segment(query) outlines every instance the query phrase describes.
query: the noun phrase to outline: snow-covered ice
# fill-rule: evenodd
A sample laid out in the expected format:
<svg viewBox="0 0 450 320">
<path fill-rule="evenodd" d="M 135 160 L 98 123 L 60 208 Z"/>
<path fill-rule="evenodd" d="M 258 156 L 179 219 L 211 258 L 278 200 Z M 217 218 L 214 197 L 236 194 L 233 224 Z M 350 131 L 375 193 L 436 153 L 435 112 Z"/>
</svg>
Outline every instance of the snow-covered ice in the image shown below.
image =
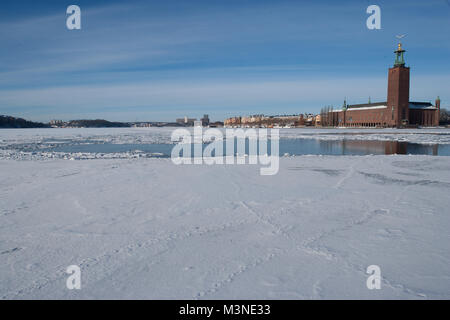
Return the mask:
<svg viewBox="0 0 450 320">
<path fill-rule="evenodd" d="M 390 299 L 450 299 L 450 158 L 433 156 L 300 156 L 281 158 L 279 174 L 272 176 L 260 176 L 258 165 L 174 165 L 170 159 L 145 158 L 125 159 L 18 161 L 0 160 L 0 299 L 50 299 L 110 298 L 167 299 L 319 299 L 323 298 Z M 380 265 L 382 279 L 381 290 L 367 290 L 365 269 L 370 265 Z M 80 265 L 82 290 L 67 290 L 65 269 L 70 265 Z M 17 135 L 8 137 L 2 134 L 1 140 L 17 139 Z M 24 131 L 24 138 L 35 139 Z"/>
<path fill-rule="evenodd" d="M 161 149 L 153 152 L 144 152 L 137 150 L 131 150 L 127 152 L 99 152 L 56 151 L 52 149 L 63 146 L 69 146 L 97 145 L 129 145 L 134 146 L 154 144 L 163 144 L 170 147 L 174 142 L 171 141 L 171 134 L 176 128 L 171 127 L 153 128 L 108 128 L 58 129 L 54 128 L 48 129 L 25 129 L 3 130 L 0 135 L 0 160 L 35 160 L 58 159 L 73 159 L 77 160 L 92 159 L 123 159 L 161 156 Z M 295 139 L 313 139 L 319 142 L 348 140 L 367 141 L 391 141 L 406 142 L 427 145 L 440 145 L 446 147 L 450 144 L 450 128 L 415 129 L 334 129 L 293 128 L 291 129 L 280 129 L 280 135 L 281 143 Z M 268 139 L 272 138 L 269 133 Z M 206 143 L 210 142 L 204 138 Z M 221 129 L 225 134 L 225 129 Z"/>
<path fill-rule="evenodd" d="M 176 127 L 152 127 L 148 128 L 85 128 L 81 129 L 59 128 L 29 129 L 2 130 L 0 137 L 0 148 L 12 144 L 49 143 L 60 143 L 70 141 L 83 141 L 88 140 L 99 143 L 129 144 L 150 143 L 171 143 L 171 134 Z M 280 129 L 280 138 L 311 138 L 323 140 L 343 140 L 341 139 L 361 140 L 402 141 L 416 143 L 431 143 L 450 144 L 450 130 L 446 128 L 408 129 L 392 129 L 388 128 L 382 129 L 326 129 L 304 128 L 293 128 L 289 129 Z"/>
</svg>

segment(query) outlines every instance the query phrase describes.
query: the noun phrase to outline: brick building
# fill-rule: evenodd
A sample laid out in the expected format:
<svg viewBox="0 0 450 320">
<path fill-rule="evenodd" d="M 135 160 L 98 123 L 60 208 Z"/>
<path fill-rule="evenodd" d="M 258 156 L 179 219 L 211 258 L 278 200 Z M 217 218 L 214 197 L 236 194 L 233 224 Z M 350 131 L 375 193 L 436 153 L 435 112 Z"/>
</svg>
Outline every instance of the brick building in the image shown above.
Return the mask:
<svg viewBox="0 0 450 320">
<path fill-rule="evenodd" d="M 401 42 L 395 52 L 396 56 L 395 62 L 393 67 L 389 69 L 388 78 L 387 101 L 383 102 L 353 105 L 347 105 L 345 101 L 342 110 L 335 110 L 327 114 L 327 120 L 328 124 L 334 126 L 357 127 L 399 127 L 411 125 L 416 126 L 439 126 L 440 98 L 436 99 L 434 107 L 430 102 L 413 102 L 409 101 L 410 74 L 410 67 L 405 67 L 404 54 L 405 50 L 402 49 Z"/>
</svg>

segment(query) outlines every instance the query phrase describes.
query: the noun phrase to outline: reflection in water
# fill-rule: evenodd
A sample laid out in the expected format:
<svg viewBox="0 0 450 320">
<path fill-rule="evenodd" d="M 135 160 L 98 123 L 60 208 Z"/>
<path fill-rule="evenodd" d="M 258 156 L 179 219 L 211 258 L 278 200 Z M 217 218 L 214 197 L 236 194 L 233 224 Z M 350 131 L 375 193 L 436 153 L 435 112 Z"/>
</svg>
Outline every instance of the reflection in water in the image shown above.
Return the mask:
<svg viewBox="0 0 450 320">
<path fill-rule="evenodd" d="M 438 145 L 428 145 L 412 144 L 407 142 L 391 141 L 371 141 L 349 140 L 342 140 L 342 150 L 343 154 L 354 154 L 359 151 L 365 154 L 383 154 L 387 155 L 398 154 L 419 154 L 438 155 Z"/>
<path fill-rule="evenodd" d="M 348 140 L 342 140 L 342 150 L 343 154 L 352 154 L 359 151 L 365 154 L 384 154 L 388 155 L 395 154 L 407 154 L 407 142 L 389 141 L 370 141 Z"/>
<path fill-rule="evenodd" d="M 365 155 L 374 154 L 381 155 L 404 154 L 439 155 L 450 155 L 450 146 L 434 144 L 435 145 L 418 144 L 406 142 L 392 141 L 364 140 L 325 140 L 303 139 L 293 139 L 289 140 L 280 140 L 280 154 L 288 153 L 294 155 L 318 154 L 323 155 Z"/>
</svg>

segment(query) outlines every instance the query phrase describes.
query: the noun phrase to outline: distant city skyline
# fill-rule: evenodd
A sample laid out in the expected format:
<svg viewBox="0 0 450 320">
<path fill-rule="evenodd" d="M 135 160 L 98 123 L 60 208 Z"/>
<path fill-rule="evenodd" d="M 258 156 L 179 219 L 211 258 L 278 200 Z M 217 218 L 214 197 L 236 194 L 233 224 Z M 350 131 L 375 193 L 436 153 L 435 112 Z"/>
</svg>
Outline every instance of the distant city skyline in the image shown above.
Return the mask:
<svg viewBox="0 0 450 320">
<path fill-rule="evenodd" d="M 406 64 L 411 67 L 411 101 L 432 101 L 440 95 L 443 108 L 450 105 L 450 61 L 450 4 L 446 0 L 415 1 L 267 1 L 243 0 L 141 1 L 87 0 L 71 2 L 6 0 L 0 6 L 0 113 L 45 122 L 55 119 L 106 119 L 112 121 L 174 121 L 185 116 L 199 119 L 205 114 L 215 121 L 238 115 L 318 113 L 323 106 L 340 107 L 346 97 L 349 104 L 386 101 L 387 68 L 393 65 L 397 34 L 408 34 L 402 40 L 406 53 Z M 74 3 L 81 8 L 82 30 L 66 29 L 66 7 Z M 371 3 L 381 7 L 381 30 L 370 30 L 366 28 L 367 8 Z"/>
</svg>

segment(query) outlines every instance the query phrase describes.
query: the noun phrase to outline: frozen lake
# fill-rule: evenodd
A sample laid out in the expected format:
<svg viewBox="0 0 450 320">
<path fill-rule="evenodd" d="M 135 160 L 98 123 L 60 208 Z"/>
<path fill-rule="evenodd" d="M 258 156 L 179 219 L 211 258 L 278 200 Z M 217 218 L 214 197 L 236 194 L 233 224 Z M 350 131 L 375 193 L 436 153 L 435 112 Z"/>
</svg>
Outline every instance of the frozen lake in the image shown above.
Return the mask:
<svg viewBox="0 0 450 320">
<path fill-rule="evenodd" d="M 450 299 L 450 198 L 450 157 L 393 155 L 389 156 L 300 156 L 281 159 L 279 174 L 272 176 L 261 176 L 256 165 L 194 165 L 176 166 L 168 159 L 106 159 L 79 161 L 56 160 L 34 161 L 1 160 L 0 203 L 0 299 L 131 299 Z M 81 290 L 67 290 L 65 270 L 70 264 L 81 267 Z M 368 290 L 366 268 L 371 265 L 380 266 L 382 279 L 380 290 Z"/>
<path fill-rule="evenodd" d="M 350 152 L 355 155 L 301 155 L 281 158 L 279 172 L 272 176 L 260 176 L 260 165 L 174 165 L 170 159 L 152 157 L 153 150 L 135 150 L 157 145 L 169 148 L 171 128 L 151 129 L 64 129 L 0 130 L 0 299 L 355 299 L 450 299 L 450 157 L 426 155 L 384 155 L 386 149 L 401 152 L 438 154 L 450 144 L 448 130 L 339 130 L 289 129 L 280 131 L 281 139 L 296 148 L 298 140 L 332 153 Z M 81 290 L 67 290 L 66 267 L 77 264 L 81 270 Z M 381 271 L 381 290 L 368 290 L 367 285 L 367 266 L 378 265 Z M 57 148 L 76 147 L 89 149 L 53 151 Z M 368 152 L 381 155 L 360 155 Z"/>
<path fill-rule="evenodd" d="M 129 156 L 152 157 L 169 157 L 173 146 L 170 137 L 174 128 L 121 128 L 119 129 L 46 129 L 6 130 L 0 131 L 0 157 L 7 158 L 52 158 L 83 157 L 125 157 Z M 401 154 L 450 156 L 450 129 L 407 130 L 381 129 L 358 130 L 354 129 L 281 129 L 280 134 L 280 155 L 380 155 Z M 249 153 L 247 139 L 245 153 Z M 238 152 L 235 145 L 234 153 Z M 268 151 L 270 152 L 270 139 Z"/>
</svg>

